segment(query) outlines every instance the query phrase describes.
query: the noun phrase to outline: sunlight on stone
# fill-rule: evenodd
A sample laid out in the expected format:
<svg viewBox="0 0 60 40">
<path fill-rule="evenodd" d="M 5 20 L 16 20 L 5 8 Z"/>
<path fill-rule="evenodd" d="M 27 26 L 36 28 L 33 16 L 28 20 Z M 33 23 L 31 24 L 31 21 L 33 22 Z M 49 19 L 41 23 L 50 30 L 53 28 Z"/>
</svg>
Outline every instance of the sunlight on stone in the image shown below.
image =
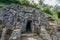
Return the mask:
<svg viewBox="0 0 60 40">
<path fill-rule="evenodd" d="M 12 31 L 17 31 L 21 29 L 16 29 Z"/>
<path fill-rule="evenodd" d="M 28 40 L 38 40 L 33 38 L 32 38 L 28 38 Z"/>
<path fill-rule="evenodd" d="M 13 39 L 17 39 L 17 37 L 13 37 Z"/>
<path fill-rule="evenodd" d="M 41 30 L 45 30 L 45 26 L 41 26 Z"/>
<path fill-rule="evenodd" d="M 53 22 L 49 22 L 50 25 L 57 25 Z"/>
</svg>

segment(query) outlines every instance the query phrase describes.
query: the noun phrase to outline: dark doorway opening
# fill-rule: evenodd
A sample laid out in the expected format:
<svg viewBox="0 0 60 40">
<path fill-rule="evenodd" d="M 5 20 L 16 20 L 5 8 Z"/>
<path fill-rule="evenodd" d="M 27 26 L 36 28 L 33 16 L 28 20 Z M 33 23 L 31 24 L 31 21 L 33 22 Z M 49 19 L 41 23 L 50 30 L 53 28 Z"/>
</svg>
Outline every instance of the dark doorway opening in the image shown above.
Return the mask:
<svg viewBox="0 0 60 40">
<path fill-rule="evenodd" d="M 31 25 L 32 21 L 30 20 L 28 20 L 26 26 L 26 32 L 31 32 Z"/>
<path fill-rule="evenodd" d="M 58 12 L 58 17 L 60 20 L 60 12 Z"/>
</svg>

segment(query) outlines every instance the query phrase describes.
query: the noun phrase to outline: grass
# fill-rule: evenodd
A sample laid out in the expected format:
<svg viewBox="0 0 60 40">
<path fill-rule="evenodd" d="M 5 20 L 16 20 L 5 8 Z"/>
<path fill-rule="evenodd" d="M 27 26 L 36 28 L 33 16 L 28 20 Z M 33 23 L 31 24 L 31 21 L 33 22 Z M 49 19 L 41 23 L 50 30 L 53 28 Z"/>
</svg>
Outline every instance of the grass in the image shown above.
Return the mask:
<svg viewBox="0 0 60 40">
<path fill-rule="evenodd" d="M 47 17 L 51 17 L 55 20 L 59 22 L 60 22 L 60 19 L 59 19 L 57 14 L 54 14 L 55 16 L 50 15 L 45 13 L 46 18 Z"/>
</svg>

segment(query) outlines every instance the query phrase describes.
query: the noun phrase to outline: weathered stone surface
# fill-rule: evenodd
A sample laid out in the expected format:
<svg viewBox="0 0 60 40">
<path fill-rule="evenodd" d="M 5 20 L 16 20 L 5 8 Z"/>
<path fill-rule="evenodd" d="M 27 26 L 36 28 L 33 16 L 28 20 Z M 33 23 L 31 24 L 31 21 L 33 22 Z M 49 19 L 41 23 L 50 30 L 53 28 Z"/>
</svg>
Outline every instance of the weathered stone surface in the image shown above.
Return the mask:
<svg viewBox="0 0 60 40">
<path fill-rule="evenodd" d="M 21 37 L 21 29 L 16 29 L 14 30 L 13 31 L 11 37 L 10 36 L 9 40 L 18 40 L 16 39 Z"/>
<path fill-rule="evenodd" d="M 36 9 L 31 7 L 23 6 L 22 6 L 18 4 L 11 4 L 13 5 L 9 5 L 2 8 L 2 10 L 3 18 L 2 18 L 5 25 L 10 25 L 17 26 L 18 25 L 20 27 L 26 27 L 26 24 L 28 20 L 32 20 L 32 26 L 33 24 L 36 25 L 37 28 L 39 25 L 46 25 L 48 28 L 49 25 L 47 21 L 46 20 L 44 13 L 43 13 Z M 18 19 L 20 20 L 19 23 L 20 22 L 19 24 L 17 18 Z M 47 26 L 47 24 L 48 24 L 48 25 Z"/>
<path fill-rule="evenodd" d="M 50 34 L 48 34 L 46 30 L 41 30 L 40 36 L 45 40 L 52 40 L 52 37 L 51 39 Z"/>
<path fill-rule="evenodd" d="M 40 29 L 38 30 L 38 28 L 40 28 L 42 25 L 46 27 L 50 27 L 49 23 L 47 22 L 46 18 L 43 12 L 41 12 L 38 10 L 34 8 L 31 7 L 27 7 L 27 6 L 22 6 L 18 4 L 11 4 L 12 5 L 5 6 L 1 8 L 1 12 L 0 12 L 1 14 L 0 15 L 3 15 L 1 17 L 2 20 L 3 20 L 3 22 L 6 28 L 6 29 L 11 29 L 11 30 L 14 30 L 14 29 L 20 28 L 21 30 L 15 32 L 12 32 L 12 35 L 11 36 L 13 38 L 15 35 L 13 35 L 14 33 L 17 33 L 16 37 L 19 35 L 19 38 L 21 36 L 21 33 L 22 31 L 26 31 L 26 26 L 28 21 L 33 21 L 31 22 L 31 30 L 32 30 L 32 32 L 35 32 L 35 31 L 38 32 L 39 31 L 40 32 Z M 23 30 L 21 31 L 21 30 Z M 18 33 L 18 32 L 20 32 Z M 36 30 L 37 30 L 37 31 Z M 20 34 L 19 33 L 20 33 Z M 48 36 L 49 36 L 49 35 Z"/>
<path fill-rule="evenodd" d="M 52 40 L 58 40 L 57 37 L 57 36 L 52 35 Z"/>
</svg>

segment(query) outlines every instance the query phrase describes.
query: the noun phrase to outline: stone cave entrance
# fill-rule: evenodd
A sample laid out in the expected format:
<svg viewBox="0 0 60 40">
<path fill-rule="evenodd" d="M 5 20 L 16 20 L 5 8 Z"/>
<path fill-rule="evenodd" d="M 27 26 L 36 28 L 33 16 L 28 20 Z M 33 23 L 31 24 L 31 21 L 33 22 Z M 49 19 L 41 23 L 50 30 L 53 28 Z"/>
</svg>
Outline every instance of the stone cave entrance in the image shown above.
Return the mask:
<svg viewBox="0 0 60 40">
<path fill-rule="evenodd" d="M 28 20 L 26 26 L 26 32 L 32 32 L 31 26 L 32 20 Z"/>
</svg>

